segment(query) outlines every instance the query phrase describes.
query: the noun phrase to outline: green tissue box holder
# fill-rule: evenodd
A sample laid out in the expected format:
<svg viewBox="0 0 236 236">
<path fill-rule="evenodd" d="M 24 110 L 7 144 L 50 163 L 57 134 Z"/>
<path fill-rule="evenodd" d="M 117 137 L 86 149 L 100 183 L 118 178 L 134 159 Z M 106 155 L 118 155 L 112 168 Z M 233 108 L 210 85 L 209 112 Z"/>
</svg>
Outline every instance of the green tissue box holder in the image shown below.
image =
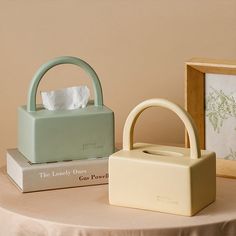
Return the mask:
<svg viewBox="0 0 236 236">
<path fill-rule="evenodd" d="M 28 101 L 27 106 L 22 106 L 18 108 L 18 149 L 31 163 L 40 163 L 91 158 L 102 157 L 111 155 L 114 151 L 114 115 L 113 111 L 103 105 L 103 98 L 101 85 L 98 76 L 91 66 L 81 59 L 74 57 L 58 57 L 41 66 L 34 76 L 31 82 L 28 94 Z M 84 69 L 92 80 L 94 91 L 94 103 L 89 102 L 86 108 L 71 110 L 62 110 L 50 111 L 42 108 L 42 105 L 36 107 L 36 95 L 38 86 L 41 79 L 50 68 L 61 64 L 74 64 Z"/>
</svg>

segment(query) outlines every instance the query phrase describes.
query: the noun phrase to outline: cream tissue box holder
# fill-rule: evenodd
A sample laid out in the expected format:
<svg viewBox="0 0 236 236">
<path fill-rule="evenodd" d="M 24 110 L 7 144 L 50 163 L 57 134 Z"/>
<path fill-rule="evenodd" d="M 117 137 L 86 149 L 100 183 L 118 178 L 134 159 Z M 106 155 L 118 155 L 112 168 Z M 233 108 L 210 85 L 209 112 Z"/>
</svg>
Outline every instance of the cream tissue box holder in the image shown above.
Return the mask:
<svg viewBox="0 0 236 236">
<path fill-rule="evenodd" d="M 109 157 L 109 202 L 114 205 L 144 209 L 187 216 L 191 216 L 214 201 L 216 196 L 216 160 L 215 153 L 204 150 L 200 151 L 197 133 L 193 120 L 187 112 L 177 105 L 166 100 L 162 99 L 150 99 L 141 103 L 132 110 L 127 119 L 124 127 L 123 138 L 123 150 L 116 152 Z M 167 108 L 176 113 L 183 122 L 188 132 L 190 143 L 190 149 L 141 143 L 133 145 L 133 133 L 135 124 L 140 114 L 147 108 L 157 106 Z"/>
</svg>

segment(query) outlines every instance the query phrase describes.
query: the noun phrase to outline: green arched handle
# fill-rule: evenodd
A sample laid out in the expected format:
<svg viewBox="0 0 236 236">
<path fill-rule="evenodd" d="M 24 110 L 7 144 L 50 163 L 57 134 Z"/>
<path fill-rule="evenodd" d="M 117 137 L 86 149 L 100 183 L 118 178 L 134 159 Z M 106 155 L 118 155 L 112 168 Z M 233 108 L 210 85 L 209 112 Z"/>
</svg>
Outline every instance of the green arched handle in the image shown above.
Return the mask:
<svg viewBox="0 0 236 236">
<path fill-rule="evenodd" d="M 67 56 L 63 56 L 65 57 L 60 57 L 53 59 L 50 61 L 42 65 L 38 70 L 34 76 L 30 84 L 28 95 L 27 110 L 29 112 L 37 111 L 36 110 L 36 95 L 38 86 L 42 78 L 45 74 L 47 71 L 56 66 L 62 64 L 73 64 L 83 68 L 92 80 L 94 91 L 94 105 L 97 106 L 103 106 L 103 96 L 100 81 L 96 73 L 90 65 L 84 61 L 79 58 Z"/>
<path fill-rule="evenodd" d="M 123 150 L 125 150 L 129 151 L 133 149 L 133 138 L 134 128 L 137 120 L 141 113 L 145 110 L 150 107 L 161 107 L 166 108 L 174 112 L 183 122 L 187 130 L 189 136 L 190 142 L 190 158 L 195 159 L 200 158 L 201 156 L 201 152 L 200 150 L 198 136 L 196 127 L 194 122 L 190 115 L 181 107 L 176 104 L 164 99 L 151 99 L 144 101 L 138 105 L 131 111 L 126 120 L 123 133 Z"/>
</svg>

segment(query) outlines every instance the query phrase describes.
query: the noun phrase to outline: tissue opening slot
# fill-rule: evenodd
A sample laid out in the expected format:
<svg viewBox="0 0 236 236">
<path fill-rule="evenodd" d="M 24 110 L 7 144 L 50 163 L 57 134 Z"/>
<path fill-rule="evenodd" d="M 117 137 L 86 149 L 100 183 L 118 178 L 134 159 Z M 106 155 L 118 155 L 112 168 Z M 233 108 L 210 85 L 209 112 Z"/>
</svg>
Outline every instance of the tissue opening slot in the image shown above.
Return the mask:
<svg viewBox="0 0 236 236">
<path fill-rule="evenodd" d="M 182 153 L 169 151 L 159 151 L 147 150 L 143 150 L 143 153 L 151 155 L 162 156 L 171 156 L 175 157 L 177 156 L 179 157 L 184 156 Z"/>
</svg>

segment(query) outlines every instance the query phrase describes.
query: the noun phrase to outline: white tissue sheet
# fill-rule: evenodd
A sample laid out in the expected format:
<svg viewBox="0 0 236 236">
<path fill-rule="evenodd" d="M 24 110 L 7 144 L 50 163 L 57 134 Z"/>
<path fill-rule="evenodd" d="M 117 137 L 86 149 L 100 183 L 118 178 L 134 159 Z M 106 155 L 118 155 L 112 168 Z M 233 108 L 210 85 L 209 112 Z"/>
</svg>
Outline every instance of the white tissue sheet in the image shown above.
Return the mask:
<svg viewBox="0 0 236 236">
<path fill-rule="evenodd" d="M 85 108 L 89 100 L 90 94 L 90 92 L 87 86 L 83 85 L 82 86 L 72 87 L 67 88 L 59 90 L 45 92 L 41 92 L 42 100 L 44 108 L 52 111 L 57 110 L 71 110 L 79 108 Z"/>
</svg>

